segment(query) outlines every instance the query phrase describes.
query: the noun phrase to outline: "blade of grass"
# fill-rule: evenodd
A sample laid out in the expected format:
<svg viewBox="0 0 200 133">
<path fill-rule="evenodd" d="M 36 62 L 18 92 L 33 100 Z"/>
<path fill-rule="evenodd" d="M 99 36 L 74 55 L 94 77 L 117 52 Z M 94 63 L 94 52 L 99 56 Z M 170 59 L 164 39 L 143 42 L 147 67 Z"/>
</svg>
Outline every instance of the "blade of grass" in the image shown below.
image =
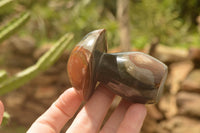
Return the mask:
<svg viewBox="0 0 200 133">
<path fill-rule="evenodd" d="M 18 73 L 12 77 L 5 81 L 1 84 L 0 85 L 0 95 L 6 94 L 7 93 L 13 90 L 18 88 L 26 83 L 35 77 L 40 73 L 45 70 L 53 64 L 61 55 L 66 48 L 67 48 L 71 41 L 73 37 L 73 34 L 67 34 L 60 38 L 59 40 L 52 48 L 41 57 L 35 65 L 31 66 L 23 71 Z"/>
</svg>

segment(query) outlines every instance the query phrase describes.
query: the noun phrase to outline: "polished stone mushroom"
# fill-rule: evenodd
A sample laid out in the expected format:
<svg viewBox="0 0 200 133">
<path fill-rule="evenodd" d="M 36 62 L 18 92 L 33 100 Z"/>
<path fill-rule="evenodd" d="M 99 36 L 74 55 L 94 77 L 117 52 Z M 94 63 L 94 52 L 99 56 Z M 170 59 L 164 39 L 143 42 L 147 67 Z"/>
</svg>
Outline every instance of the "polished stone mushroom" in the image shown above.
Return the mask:
<svg viewBox="0 0 200 133">
<path fill-rule="evenodd" d="M 141 52 L 131 52 L 111 53 L 113 54 L 107 53 L 107 44 L 104 29 L 100 29 L 89 33 L 79 42 L 73 50 L 71 54 L 69 59 L 67 68 L 69 77 L 72 85 L 82 95 L 85 100 L 88 100 L 93 93 L 97 84 L 99 83 L 110 90 L 124 98 L 132 102 L 141 103 L 146 104 L 146 103 L 150 104 L 158 102 L 162 93 L 164 84 L 167 76 L 168 70 L 167 66 L 158 60 L 148 55 Z"/>
</svg>

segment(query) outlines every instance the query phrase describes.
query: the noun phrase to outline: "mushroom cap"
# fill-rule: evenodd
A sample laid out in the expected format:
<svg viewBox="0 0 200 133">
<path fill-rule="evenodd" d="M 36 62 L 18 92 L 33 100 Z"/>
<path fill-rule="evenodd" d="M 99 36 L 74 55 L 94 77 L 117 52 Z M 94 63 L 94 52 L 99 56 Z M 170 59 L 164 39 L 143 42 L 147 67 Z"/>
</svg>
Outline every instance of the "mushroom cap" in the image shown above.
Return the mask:
<svg viewBox="0 0 200 133">
<path fill-rule="evenodd" d="M 68 63 L 67 68 L 70 81 L 72 85 L 84 99 L 84 100 L 88 100 L 94 91 L 94 89 L 96 86 L 97 80 L 95 75 L 95 71 L 98 65 L 100 58 L 103 53 L 107 52 L 107 45 L 105 35 L 105 29 L 99 29 L 101 30 L 96 30 L 87 34 L 75 47 L 72 52 L 68 61 Z"/>
</svg>

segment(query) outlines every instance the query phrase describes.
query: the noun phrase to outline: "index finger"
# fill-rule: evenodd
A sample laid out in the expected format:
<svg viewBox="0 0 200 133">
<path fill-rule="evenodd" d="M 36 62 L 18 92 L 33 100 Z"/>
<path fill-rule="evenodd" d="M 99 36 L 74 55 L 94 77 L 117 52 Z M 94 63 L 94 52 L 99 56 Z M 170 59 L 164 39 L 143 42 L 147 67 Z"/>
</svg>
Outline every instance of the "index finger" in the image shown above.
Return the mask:
<svg viewBox="0 0 200 133">
<path fill-rule="evenodd" d="M 51 105 L 51 106 L 47 111 L 34 122 L 28 131 L 28 133 L 33 132 L 41 132 L 56 133 L 60 132 L 60 131 L 67 121 L 72 118 L 72 117 L 78 109 L 80 105 L 82 100 L 74 88 L 71 88 L 67 90 Z"/>
</svg>

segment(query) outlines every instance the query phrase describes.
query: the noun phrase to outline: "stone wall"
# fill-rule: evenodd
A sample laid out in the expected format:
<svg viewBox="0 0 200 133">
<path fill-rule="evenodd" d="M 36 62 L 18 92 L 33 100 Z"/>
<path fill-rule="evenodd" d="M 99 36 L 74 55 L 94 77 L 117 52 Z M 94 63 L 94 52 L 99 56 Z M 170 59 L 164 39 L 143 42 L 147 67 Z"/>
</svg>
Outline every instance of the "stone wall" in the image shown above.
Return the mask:
<svg viewBox="0 0 200 133">
<path fill-rule="evenodd" d="M 157 105 L 147 105 L 148 111 L 148 115 L 145 121 L 142 132 L 147 133 L 199 133 L 200 131 L 200 72 L 200 49 L 192 48 L 188 50 L 172 48 L 161 46 L 157 46 L 157 47 L 153 56 L 154 56 L 167 64 L 169 68 L 169 73 L 166 85 L 165 86 L 165 91 L 160 101 Z"/>
</svg>

